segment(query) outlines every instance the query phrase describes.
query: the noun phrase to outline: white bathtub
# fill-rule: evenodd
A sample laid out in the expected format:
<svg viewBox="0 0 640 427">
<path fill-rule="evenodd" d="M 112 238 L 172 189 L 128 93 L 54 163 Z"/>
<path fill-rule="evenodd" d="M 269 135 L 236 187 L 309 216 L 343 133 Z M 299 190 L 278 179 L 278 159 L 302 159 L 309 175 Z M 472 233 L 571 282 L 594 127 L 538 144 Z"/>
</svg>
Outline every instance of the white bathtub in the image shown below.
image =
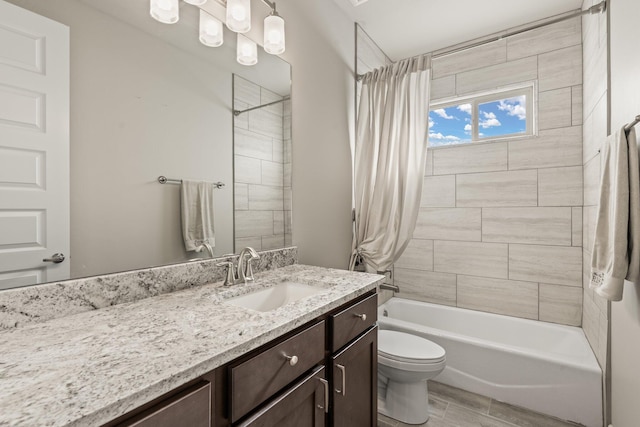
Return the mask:
<svg viewBox="0 0 640 427">
<path fill-rule="evenodd" d="M 379 308 L 378 324 L 380 328 L 408 332 L 422 336 L 442 346 L 446 351 L 447 368 L 434 380 L 456 387 L 494 398 L 498 400 L 563 419 L 580 423 L 588 427 L 602 427 L 602 387 L 601 370 L 581 328 L 547 323 L 396 298 L 393 298 Z"/>
</svg>

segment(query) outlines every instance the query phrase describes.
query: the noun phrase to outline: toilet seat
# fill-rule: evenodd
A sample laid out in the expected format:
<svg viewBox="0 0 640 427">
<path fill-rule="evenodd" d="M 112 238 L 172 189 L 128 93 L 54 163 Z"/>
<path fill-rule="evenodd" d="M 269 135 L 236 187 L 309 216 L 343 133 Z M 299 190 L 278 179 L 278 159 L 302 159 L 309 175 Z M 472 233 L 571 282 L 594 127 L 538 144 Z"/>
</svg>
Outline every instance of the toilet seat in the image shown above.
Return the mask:
<svg viewBox="0 0 640 427">
<path fill-rule="evenodd" d="M 441 346 L 424 338 L 403 332 L 388 330 L 380 330 L 378 338 L 378 352 L 380 357 L 389 361 L 412 365 L 440 364 L 445 361 L 446 352 Z"/>
</svg>

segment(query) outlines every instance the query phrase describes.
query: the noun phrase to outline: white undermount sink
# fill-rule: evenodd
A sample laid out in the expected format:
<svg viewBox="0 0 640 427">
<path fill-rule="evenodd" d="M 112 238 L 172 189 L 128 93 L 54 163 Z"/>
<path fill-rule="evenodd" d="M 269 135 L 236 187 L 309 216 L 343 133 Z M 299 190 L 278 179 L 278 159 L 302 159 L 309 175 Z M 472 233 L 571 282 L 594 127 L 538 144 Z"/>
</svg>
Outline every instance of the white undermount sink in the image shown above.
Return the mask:
<svg viewBox="0 0 640 427">
<path fill-rule="evenodd" d="M 295 301 L 326 291 L 326 289 L 295 282 L 283 282 L 274 286 L 257 290 L 253 292 L 225 300 L 225 303 L 262 312 L 267 312 L 278 308 Z"/>
</svg>

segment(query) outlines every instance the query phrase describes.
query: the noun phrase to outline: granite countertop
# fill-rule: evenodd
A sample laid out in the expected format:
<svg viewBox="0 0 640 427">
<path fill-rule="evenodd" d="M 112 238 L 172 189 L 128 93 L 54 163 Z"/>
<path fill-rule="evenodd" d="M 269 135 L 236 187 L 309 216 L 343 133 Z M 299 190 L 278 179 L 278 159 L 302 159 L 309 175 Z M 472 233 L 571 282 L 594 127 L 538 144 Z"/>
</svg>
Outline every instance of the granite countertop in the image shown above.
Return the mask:
<svg viewBox="0 0 640 427">
<path fill-rule="evenodd" d="M 374 288 L 382 281 L 382 276 L 301 265 L 294 265 L 256 275 L 256 284 L 223 287 L 216 283 L 56 319 L 43 323 L 0 332 L 0 426 L 74 426 L 101 425 L 290 331 Z M 258 312 L 224 303 L 224 299 L 289 280 L 326 288 L 325 291 L 269 312 Z"/>
</svg>

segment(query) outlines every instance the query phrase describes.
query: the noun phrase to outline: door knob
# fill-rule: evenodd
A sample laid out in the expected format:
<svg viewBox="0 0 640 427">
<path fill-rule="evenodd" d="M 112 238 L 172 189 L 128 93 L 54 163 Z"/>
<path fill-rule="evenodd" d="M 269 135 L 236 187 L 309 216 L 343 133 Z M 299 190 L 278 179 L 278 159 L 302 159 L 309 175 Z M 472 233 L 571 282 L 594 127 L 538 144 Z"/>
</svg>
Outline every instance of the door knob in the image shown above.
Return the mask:
<svg viewBox="0 0 640 427">
<path fill-rule="evenodd" d="M 50 258 L 46 258 L 41 261 L 46 262 L 51 262 L 56 264 L 61 263 L 65 260 L 65 256 L 63 254 L 57 253 Z"/>
</svg>

